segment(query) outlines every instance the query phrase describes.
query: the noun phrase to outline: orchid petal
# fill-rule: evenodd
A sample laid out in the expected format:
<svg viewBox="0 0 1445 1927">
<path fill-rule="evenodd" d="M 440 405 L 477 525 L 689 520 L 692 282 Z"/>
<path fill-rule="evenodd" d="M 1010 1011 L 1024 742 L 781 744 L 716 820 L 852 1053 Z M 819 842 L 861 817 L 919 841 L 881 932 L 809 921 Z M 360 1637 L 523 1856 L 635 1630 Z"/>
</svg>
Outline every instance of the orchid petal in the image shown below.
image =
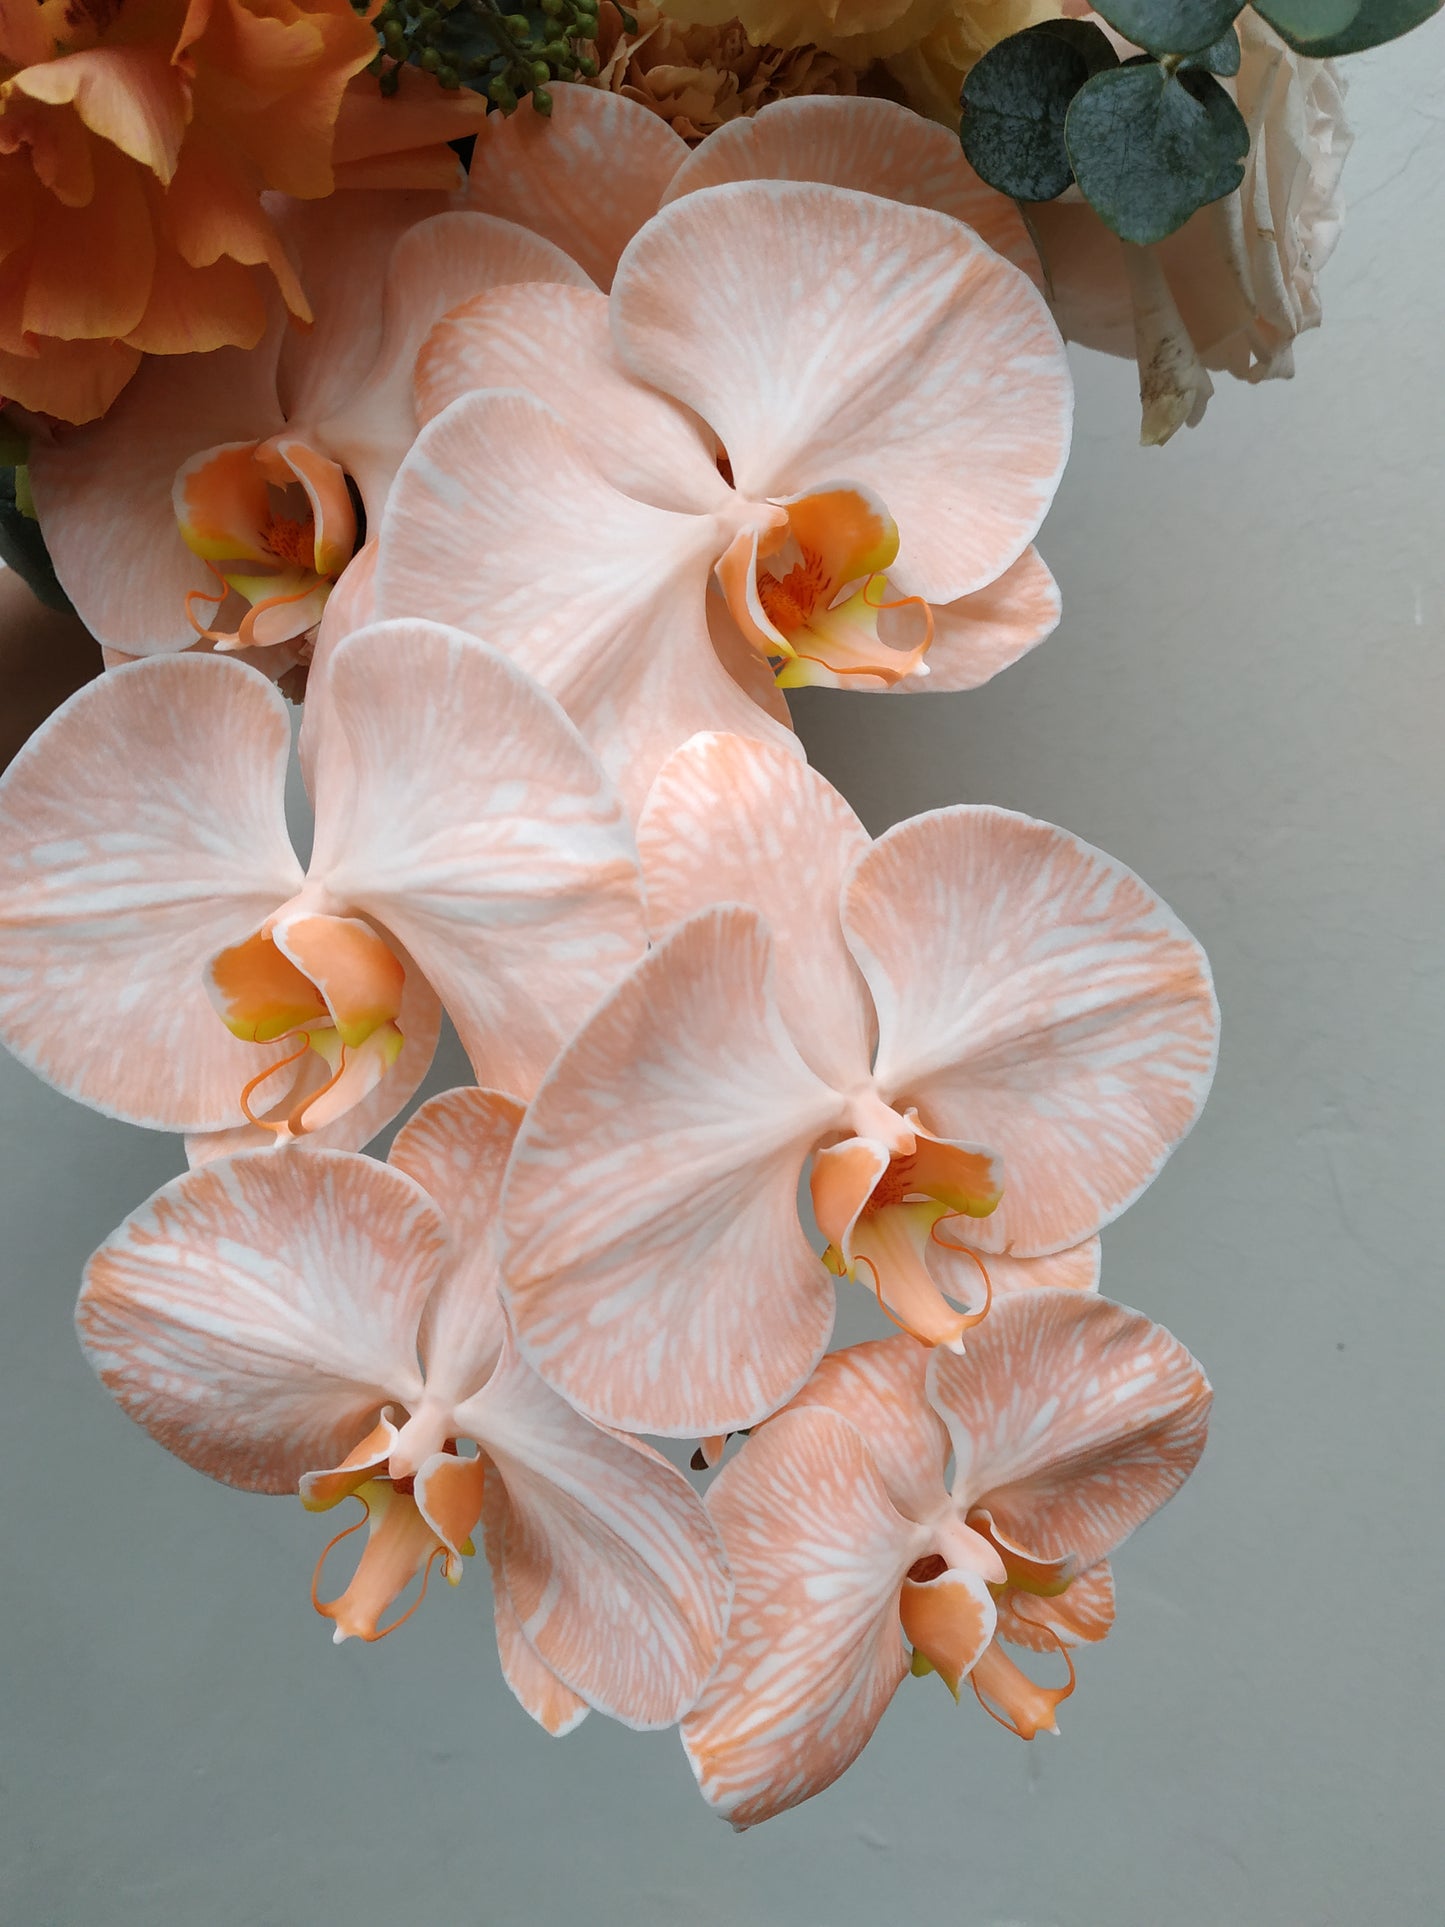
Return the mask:
<svg viewBox="0 0 1445 1927">
<path fill-rule="evenodd" d="M 751 500 L 794 496 L 846 478 L 882 498 L 900 531 L 902 549 L 889 577 L 904 590 L 941 604 L 986 587 L 1016 560 L 1035 535 L 1062 473 L 1070 436 L 1071 391 L 1062 342 L 1039 292 L 970 231 L 946 216 L 837 188 L 785 181 L 735 183 L 690 194 L 666 208 L 632 242 L 618 270 L 611 314 L 618 356 L 634 375 L 679 400 L 710 424 L 727 451 L 737 488 Z M 698 302 L 697 285 L 726 262 L 727 300 Z"/>
<path fill-rule="evenodd" d="M 1115 1593 L 1111 1567 L 1104 1559 L 1076 1575 L 1064 1591 L 1052 1598 L 1009 1588 L 998 1599 L 998 1637 L 1033 1651 L 1056 1654 L 1060 1646 L 1099 1642 L 1109 1633 L 1115 1619 Z"/>
<path fill-rule="evenodd" d="M 987 1227 L 969 1238 L 982 1249 L 1037 1255 L 1079 1243 L 1119 1213 L 1146 1187 L 1197 1116 L 1213 1074 L 1218 1016 L 1204 954 L 1172 912 L 1126 867 L 1055 827 L 990 807 L 959 806 L 916 817 L 888 832 L 859 860 L 844 893 L 844 925 L 878 1009 L 881 1034 L 874 1079 L 890 1101 L 916 1104 L 930 1130 L 987 1143 L 1003 1158 L 1007 1193 Z"/>
<path fill-rule="evenodd" d="M 1209 1385 L 1196 1361 L 1172 1335 L 1139 1314 L 1092 1294 L 1042 1289 L 1003 1300 L 971 1337 L 966 1356 L 934 1352 L 929 1363 L 929 1398 L 948 1426 L 955 1452 L 954 1499 L 961 1509 L 983 1504 L 1002 1534 L 1037 1558 L 1073 1557 L 1084 1568 L 1105 1557 L 1182 1486 L 1204 1449 L 1211 1398 Z"/>
<path fill-rule="evenodd" d="M 169 1450 L 209 1476 L 249 1490 L 287 1492 L 312 1468 L 338 1464 L 372 1426 L 388 1398 L 412 1399 L 421 1390 L 414 1349 L 418 1321 L 442 1260 L 446 1235 L 434 1209 L 411 1180 L 372 1161 L 340 1152 L 257 1152 L 184 1173 L 137 1209 L 89 1261 L 76 1315 L 82 1347 L 121 1408 Z"/>
<path fill-rule="evenodd" d="M 469 174 L 468 201 L 475 207 L 530 228 L 568 253 L 600 288 L 607 290 L 624 247 L 656 210 L 671 179 L 688 154 L 687 144 L 664 121 L 636 102 L 582 85 L 557 88 L 550 115 L 492 113 L 478 131 Z"/>
<path fill-rule="evenodd" d="M 588 1703 L 631 1726 L 647 1728 L 671 1725 L 693 1703 L 717 1660 L 727 1616 L 729 1585 L 716 1531 L 687 1480 L 649 1447 L 590 1425 L 529 1370 L 508 1341 L 491 1380 L 457 1411 L 457 1427 L 481 1443 L 505 1488 L 508 1507 L 502 1524 L 500 1560 L 505 1589 L 527 1641 L 553 1671 Z"/>
<path fill-rule="evenodd" d="M 575 1729 L 590 1710 L 587 1701 L 562 1682 L 527 1640 L 506 1588 L 502 1554 L 503 1537 L 509 1523 L 511 1506 L 499 1477 L 488 1480 L 483 1507 L 483 1541 L 492 1576 L 495 1632 L 502 1672 L 507 1685 L 527 1713 L 553 1737 L 563 1737 Z"/>
<path fill-rule="evenodd" d="M 485 389 L 523 389 L 544 403 L 562 422 L 582 454 L 617 490 L 661 508 L 710 512 L 728 501 L 731 493 L 718 470 L 711 436 L 688 411 L 632 378 L 618 363 L 612 344 L 607 297 L 591 287 L 537 285 L 533 282 L 492 290 L 454 308 L 429 334 L 416 366 L 416 416 L 423 425 L 463 395 Z"/>
<path fill-rule="evenodd" d="M 57 575 L 90 631 L 102 645 L 133 657 L 178 652 L 194 645 L 197 633 L 186 615 L 186 594 L 213 589 L 212 573 L 183 541 L 173 509 L 172 489 L 177 470 L 198 452 L 235 442 L 253 443 L 283 427 L 274 384 L 280 329 L 275 326 L 257 349 L 149 357 L 103 419 L 48 441 L 37 436 L 30 451 L 29 472 L 36 508 Z"/>
<path fill-rule="evenodd" d="M 785 1411 L 825 1407 L 848 1421 L 864 1437 L 893 1505 L 906 1517 L 923 1524 L 936 1514 L 947 1496 L 945 1473 L 952 1447 L 945 1426 L 924 1395 L 929 1351 L 905 1336 L 856 1344 L 827 1355 Z"/>
<path fill-rule="evenodd" d="M 423 613 L 486 638 L 555 695 L 598 754 L 629 809 L 638 808 L 653 776 L 671 751 L 700 729 L 730 729 L 745 735 L 791 741 L 753 704 L 719 662 L 707 632 L 706 599 L 710 569 L 726 538 L 719 518 L 660 510 L 623 495 L 583 456 L 561 422 L 535 400 L 520 393 L 482 393 L 460 398 L 425 428 L 398 474 L 383 523 L 375 592 L 380 616 Z"/>
<path fill-rule="evenodd" d="M 654 935 L 716 902 L 743 902 L 759 910 L 774 935 L 775 996 L 803 1059 L 826 1081 L 845 1091 L 867 1081 L 874 1043 L 874 1020 L 868 989 L 844 940 L 838 910 L 842 882 L 850 865 L 869 845 L 868 834 L 846 802 L 826 780 L 785 749 L 733 736 L 702 733 L 674 753 L 657 774 L 638 824 L 638 845 L 645 881 L 650 925 Z"/>
<path fill-rule="evenodd" d="M 314 799 L 320 783 L 344 783 L 348 766 L 344 735 L 334 729 L 329 732 L 326 755 L 337 759 L 336 766 L 324 780 L 317 771 L 330 710 L 324 695 L 330 656 L 342 640 L 359 629 L 371 625 L 375 618 L 374 579 L 379 550 L 379 541 L 373 535 L 343 571 L 328 598 L 320 622 L 308 670 L 301 726 L 297 743 L 298 756 L 308 795 Z"/>
<path fill-rule="evenodd" d="M 926 1581 L 903 1580 L 899 1612 L 903 1629 L 912 1647 L 926 1658 L 957 1700 L 961 1683 L 979 1661 L 993 1639 L 998 1616 L 986 1581 L 973 1571 L 951 1568 Z"/>
<path fill-rule="evenodd" d="M 929 208 L 958 220 L 1043 289 L 1044 279 L 1038 256 L 1018 207 L 1009 197 L 985 185 L 966 160 L 953 132 L 894 102 L 878 98 L 815 95 L 776 101 L 717 128 L 677 171 L 662 198 L 664 207 L 688 193 L 734 180 L 801 180 L 869 193 L 900 203 Z"/>
<path fill-rule="evenodd" d="M 471 636 L 420 620 L 377 624 L 346 639 L 330 660 L 327 698 L 334 712 L 329 724 L 347 737 L 349 781 L 319 793 L 311 873 L 336 900 L 373 917 L 401 940 L 450 1012 L 479 1075 L 528 1094 L 563 1040 L 641 951 L 644 939 L 638 870 L 630 831 L 598 765 L 556 705 L 502 656 Z"/>
<path fill-rule="evenodd" d="M 440 1209 L 452 1239 L 452 1262 L 427 1307 L 418 1346 L 431 1392 L 450 1403 L 467 1396 L 483 1385 L 499 1358 L 506 1327 L 498 1291 L 499 1269 L 495 1233 L 503 1175 L 523 1112 L 522 1105 L 498 1092 L 459 1088 L 426 1101 L 398 1133 L 387 1160 L 419 1183 Z"/>
<path fill-rule="evenodd" d="M 203 980 L 209 957 L 246 936 L 295 891 L 302 875 L 286 834 L 282 801 L 290 731 L 284 703 L 267 681 L 247 668 L 205 655 L 126 666 L 81 689 L 29 740 L 0 782 L 0 868 L 6 899 L 0 930 L 0 1038 L 27 1066 L 69 1095 L 105 1112 L 162 1129 L 213 1129 L 242 1121 L 237 1095 L 248 1078 L 287 1048 L 241 1043 L 218 1021 Z"/>
<path fill-rule="evenodd" d="M 899 693 L 939 693 L 978 688 L 1047 638 L 1058 626 L 1061 604 L 1057 584 L 1035 549 L 1030 548 L 992 584 L 965 597 L 932 608 L 933 636 L 921 669 L 891 685 Z M 888 641 L 891 616 L 901 625 L 911 612 L 888 612 L 880 620 L 880 632 Z"/>
<path fill-rule="evenodd" d="M 705 1800 L 737 1828 L 756 1824 L 824 1790 L 857 1759 L 909 1667 L 899 1617 L 899 1593 L 908 1568 L 924 1548 L 923 1530 L 896 1511 L 864 1437 L 834 1411 L 789 1410 L 765 1424 L 721 1472 L 708 1492 L 708 1509 L 721 1531 L 735 1587 L 730 1624 L 717 1670 L 682 1727 L 683 1742 Z"/>
<path fill-rule="evenodd" d="M 973 1240 L 979 1233 L 975 1223 L 962 1218 L 949 1218 L 936 1227 L 929 1256 L 929 1267 L 946 1295 L 965 1303 L 979 1294 L 981 1266 L 996 1298 L 1043 1288 L 1091 1292 L 1098 1289 L 1101 1257 L 1100 1239 L 1096 1236 L 1051 1255 L 1024 1258 L 988 1250 L 975 1251 Z"/>
<path fill-rule="evenodd" d="M 503 1295 L 524 1353 L 549 1382 L 588 1415 L 626 1430 L 692 1437 L 740 1429 L 765 1417 L 798 1388 L 825 1348 L 833 1317 L 834 1291 L 797 1218 L 797 1184 L 810 1145 L 844 1114 L 843 1102 L 806 1068 L 784 1026 L 768 982 L 771 944 L 757 913 L 732 906 L 705 913 L 680 926 L 642 961 L 567 1047 L 544 1082 L 519 1133 L 503 1198 Z"/>
</svg>

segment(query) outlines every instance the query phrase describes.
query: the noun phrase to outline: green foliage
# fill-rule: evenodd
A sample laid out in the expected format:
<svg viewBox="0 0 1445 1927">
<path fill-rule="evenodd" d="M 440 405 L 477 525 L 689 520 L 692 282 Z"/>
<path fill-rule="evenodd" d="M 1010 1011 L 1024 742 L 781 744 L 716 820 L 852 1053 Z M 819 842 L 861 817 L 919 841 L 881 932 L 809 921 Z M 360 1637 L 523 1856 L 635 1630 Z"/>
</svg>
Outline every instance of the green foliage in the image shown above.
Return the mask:
<svg viewBox="0 0 1445 1927">
<path fill-rule="evenodd" d="M 1241 0 L 1096 0 L 1097 10 L 1114 29 L 1136 45 L 1156 55 L 1199 53 L 1219 40 L 1241 10 Z M 1352 5 L 1355 0 L 1320 0 L 1320 4 Z M 1286 4 L 1312 4 L 1314 0 L 1286 0 Z"/>
<path fill-rule="evenodd" d="M 1255 9 L 1273 26 L 1293 43 L 1328 38 L 1346 29 L 1360 10 L 1361 0 L 1266 0 Z"/>
<path fill-rule="evenodd" d="M 56 610 L 71 611 L 72 605 L 57 579 L 31 502 L 27 471 L 23 463 L 17 466 L 0 466 L 0 558 L 26 582 L 41 602 Z"/>
<path fill-rule="evenodd" d="M 1257 9 L 1294 48 L 1316 58 L 1333 58 L 1363 51 L 1393 40 L 1415 29 L 1440 11 L 1442 0 L 1363 0 L 1363 5 L 1357 0 L 1349 8 L 1350 17 L 1343 27 L 1328 29 L 1321 27 L 1322 14 L 1315 14 L 1309 0 L 1289 0 L 1288 14 L 1304 19 L 1304 32 L 1296 25 L 1286 23 L 1285 11 L 1271 0 Z"/>
<path fill-rule="evenodd" d="M 1074 21 L 1051 21 L 1005 39 L 983 56 L 970 71 L 963 88 L 961 138 L 966 157 L 982 179 L 1020 201 L 1043 201 L 1056 197 L 1072 183 L 1073 175 L 1064 135 L 1065 121 L 1071 101 L 1092 75 L 1118 63 L 1106 36 L 1092 24 Z"/>
<path fill-rule="evenodd" d="M 1089 80 L 1073 99 L 1066 120 L 1066 143 L 1079 188 L 1107 225 L 1127 241 L 1150 245 L 1176 230 L 1199 207 L 1233 192 L 1241 183 L 1249 147 L 1249 132 L 1230 95 L 1210 73 L 1182 68 L 1173 73 L 1145 55 Z"/>
<path fill-rule="evenodd" d="M 1196 69 L 1231 78 L 1239 73 L 1241 62 L 1241 50 L 1238 35 L 1231 26 L 1218 40 L 1202 50 L 1188 56 L 1178 64 L 1184 69 Z"/>
<path fill-rule="evenodd" d="M 550 83 L 589 77 L 598 69 L 586 44 L 595 40 L 598 24 L 597 0 L 547 0 L 505 8 L 494 0 L 387 0 L 375 20 L 381 49 L 373 66 L 383 95 L 397 91 L 399 65 L 410 63 L 435 75 L 443 89 L 467 88 L 485 95 L 491 105 L 508 114 L 530 93 L 535 111 L 551 113 Z"/>
</svg>

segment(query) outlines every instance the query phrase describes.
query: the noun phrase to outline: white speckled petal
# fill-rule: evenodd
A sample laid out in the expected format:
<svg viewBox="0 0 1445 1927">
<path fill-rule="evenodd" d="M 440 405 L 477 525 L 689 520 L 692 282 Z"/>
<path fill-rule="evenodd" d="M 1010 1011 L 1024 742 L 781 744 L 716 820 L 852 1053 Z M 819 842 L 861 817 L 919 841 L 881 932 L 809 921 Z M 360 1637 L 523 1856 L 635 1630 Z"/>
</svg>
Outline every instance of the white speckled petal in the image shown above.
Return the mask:
<svg viewBox="0 0 1445 1927">
<path fill-rule="evenodd" d="M 527 1640 L 507 1589 L 502 1556 L 503 1538 L 511 1522 L 511 1506 L 499 1475 L 487 1478 L 483 1505 L 482 1538 L 492 1577 L 495 1632 L 501 1669 L 506 1683 L 525 1711 L 553 1737 L 563 1737 L 575 1729 L 590 1711 L 587 1701 L 560 1680 Z"/>
</svg>

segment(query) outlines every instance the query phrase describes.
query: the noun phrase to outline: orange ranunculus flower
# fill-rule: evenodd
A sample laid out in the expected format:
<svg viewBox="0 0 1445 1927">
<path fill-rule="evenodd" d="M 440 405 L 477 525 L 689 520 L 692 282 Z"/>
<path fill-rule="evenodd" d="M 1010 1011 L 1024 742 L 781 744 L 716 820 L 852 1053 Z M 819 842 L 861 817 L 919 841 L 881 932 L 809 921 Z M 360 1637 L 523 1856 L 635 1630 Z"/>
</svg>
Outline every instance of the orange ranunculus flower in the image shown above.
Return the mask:
<svg viewBox="0 0 1445 1927">
<path fill-rule="evenodd" d="M 348 0 L 0 0 L 0 395 L 70 421 L 91 420 L 107 408 L 145 354 L 255 345 L 265 328 L 270 277 L 293 315 L 309 321 L 307 301 L 260 197 L 265 188 L 313 199 L 333 190 L 333 135 L 347 83 L 376 55 L 375 31 Z"/>
</svg>

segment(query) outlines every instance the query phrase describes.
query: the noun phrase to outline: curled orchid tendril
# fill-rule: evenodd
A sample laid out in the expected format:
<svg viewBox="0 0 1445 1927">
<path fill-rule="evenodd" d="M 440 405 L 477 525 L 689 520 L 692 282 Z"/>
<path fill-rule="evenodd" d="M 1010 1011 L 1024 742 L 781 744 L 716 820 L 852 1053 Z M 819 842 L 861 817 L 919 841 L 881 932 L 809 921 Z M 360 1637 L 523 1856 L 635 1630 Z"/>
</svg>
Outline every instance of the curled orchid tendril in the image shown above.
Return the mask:
<svg viewBox="0 0 1445 1927">
<path fill-rule="evenodd" d="M 239 641 L 245 646 L 251 646 L 248 631 L 254 632 L 255 619 L 271 609 L 303 601 L 315 592 L 315 584 L 310 584 L 298 592 L 265 598 L 253 605 L 243 619 L 240 629 L 233 633 L 205 626 L 194 615 L 191 605 L 196 600 L 214 602 L 217 611 L 231 591 L 231 585 L 208 558 L 204 565 L 222 585 L 219 593 L 194 590 L 187 592 L 185 599 L 186 618 L 199 638 L 217 643 Z"/>
<path fill-rule="evenodd" d="M 990 1274 L 979 1254 L 969 1247 L 954 1244 L 938 1235 L 941 1224 L 948 1220 L 944 1219 L 931 1226 L 929 1233 L 930 1242 L 938 1245 L 942 1249 L 967 1257 L 973 1262 L 981 1275 L 985 1286 L 985 1303 L 979 1312 L 966 1314 L 968 1321 L 967 1330 L 981 1322 L 991 1310 L 994 1293 Z"/>
<path fill-rule="evenodd" d="M 446 1548 L 439 1543 L 429 1555 L 422 1572 L 421 1588 L 411 1606 L 389 1625 L 372 1632 L 359 1635 L 368 1643 L 375 1643 L 396 1631 L 412 1617 L 424 1602 L 433 1565 L 438 1557 L 445 1554 Z M 370 1514 L 363 1501 L 363 1517 L 334 1536 L 323 1549 L 314 1568 L 310 1591 L 312 1605 L 319 1615 L 326 1617 L 325 1604 L 319 1599 L 319 1581 L 326 1561 L 337 1545 L 367 1524 Z"/>
<path fill-rule="evenodd" d="M 309 1108 L 334 1088 L 346 1069 L 347 1055 L 346 1047 L 343 1043 L 340 1047 L 337 1067 L 323 1084 L 305 1098 L 288 1116 L 286 1127 L 294 1135 L 303 1135 L 305 1130 L 304 1117 Z"/>
<path fill-rule="evenodd" d="M 309 1038 L 303 1038 L 301 1045 L 291 1054 L 267 1066 L 244 1085 L 240 1097 L 240 1106 L 247 1121 L 258 1128 L 279 1133 L 293 1128 L 288 1121 L 278 1122 L 256 1116 L 250 1106 L 250 1098 L 253 1091 L 275 1073 L 297 1063 L 311 1047 Z"/>
<path fill-rule="evenodd" d="M 1052 1626 L 1027 1616 L 1030 1623 L 1052 1640 L 1067 1664 L 1069 1677 L 1066 1687 L 1056 1694 L 1053 1701 L 1055 1708 L 1073 1695 L 1076 1687 L 1076 1671 L 1072 1657 L 1066 1645 Z M 986 1713 L 1006 1730 L 1021 1738 L 1026 1737 L 1015 1723 L 994 1710 L 985 1698 L 974 1674 L 970 1672 L 968 1677 L 978 1703 Z"/>
<path fill-rule="evenodd" d="M 885 602 L 873 600 L 870 593 L 874 583 L 886 581 L 886 577 L 879 571 L 867 578 L 862 593 L 868 608 L 882 612 L 916 605 L 922 612 L 927 627 L 922 652 L 925 656 L 932 643 L 934 634 L 934 618 L 931 605 L 922 597 L 914 595 Z M 815 664 L 840 677 L 871 677 L 876 680 L 886 672 L 877 665 L 844 666 L 830 663 L 825 658 L 795 649 L 774 673 L 778 676 L 784 675 L 792 663 L 803 662 Z"/>
</svg>

